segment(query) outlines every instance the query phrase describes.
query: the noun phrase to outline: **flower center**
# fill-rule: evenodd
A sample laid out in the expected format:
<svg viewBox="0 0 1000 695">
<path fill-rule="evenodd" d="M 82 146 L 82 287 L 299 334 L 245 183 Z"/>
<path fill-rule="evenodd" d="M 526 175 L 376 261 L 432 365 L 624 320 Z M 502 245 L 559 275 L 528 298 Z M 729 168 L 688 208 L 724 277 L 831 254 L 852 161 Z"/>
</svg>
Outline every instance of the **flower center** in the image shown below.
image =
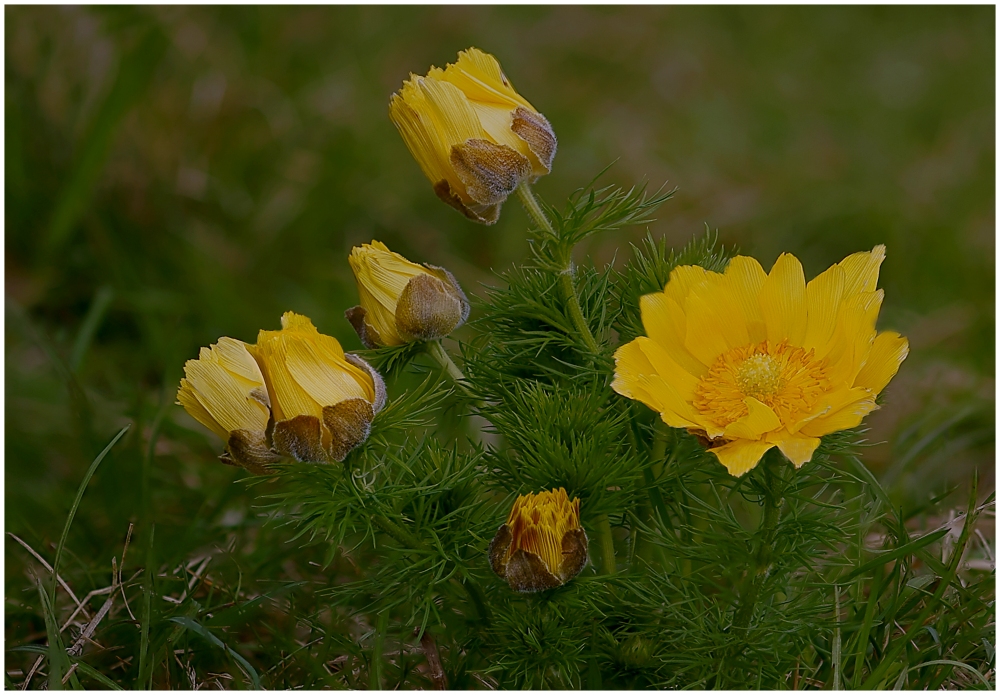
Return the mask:
<svg viewBox="0 0 1000 695">
<path fill-rule="evenodd" d="M 751 397 L 771 407 L 782 423 L 787 426 L 807 416 L 821 395 L 829 390 L 825 360 L 815 360 L 814 351 L 791 346 L 785 341 L 775 344 L 765 341 L 758 344 L 734 348 L 720 355 L 714 364 L 697 384 L 693 406 L 716 425 L 723 428 L 746 415 L 748 411 L 744 399 Z"/>
<path fill-rule="evenodd" d="M 762 400 L 775 394 L 782 385 L 781 363 L 770 355 L 763 353 L 757 353 L 747 357 L 736 370 L 735 376 L 737 385 L 742 394 Z"/>
</svg>

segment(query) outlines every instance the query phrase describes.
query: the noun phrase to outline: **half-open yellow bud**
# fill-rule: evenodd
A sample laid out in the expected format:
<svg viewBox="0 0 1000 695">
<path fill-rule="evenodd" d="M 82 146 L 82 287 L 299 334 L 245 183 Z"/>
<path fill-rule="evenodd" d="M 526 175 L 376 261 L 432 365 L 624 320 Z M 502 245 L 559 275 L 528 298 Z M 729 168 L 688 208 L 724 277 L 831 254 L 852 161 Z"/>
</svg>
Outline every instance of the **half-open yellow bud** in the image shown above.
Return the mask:
<svg viewBox="0 0 1000 695">
<path fill-rule="evenodd" d="M 209 348 L 202 348 L 198 359 L 188 361 L 185 365 L 185 378 L 181 380 L 176 400 L 191 416 L 217 434 L 226 442 L 227 450 L 219 459 L 229 464 L 241 466 L 255 472 L 262 472 L 266 465 L 281 459 L 272 451 L 267 439 L 266 432 L 271 413 L 269 398 L 261 371 L 243 342 L 224 336 Z"/>
<path fill-rule="evenodd" d="M 282 329 L 278 331 L 260 330 L 257 344 L 250 349 L 261 368 L 272 406 L 274 419 L 273 446 L 278 453 L 302 461 L 342 461 L 349 452 L 367 439 L 372 420 L 384 405 L 386 397 L 384 383 L 376 371 L 355 355 L 345 354 L 336 338 L 320 334 L 307 317 L 287 311 L 281 318 Z"/>
<path fill-rule="evenodd" d="M 457 62 L 442 69 L 432 67 L 426 76 L 413 75 L 390 100 L 390 117 L 439 197 L 474 221 L 490 225 L 497 221 L 502 203 L 523 181 L 531 182 L 550 171 L 558 142 L 549 122 L 515 91 L 494 57 L 474 47 L 459 53 Z"/>
<path fill-rule="evenodd" d="M 389 250 L 383 243 L 373 240 L 372 243 L 353 248 L 349 261 L 357 282 L 360 304 L 344 313 L 367 348 L 398 345 L 417 340 L 435 340 L 448 335 L 467 320 L 470 305 L 455 278 L 447 270 L 433 266 L 416 264 Z"/>
<path fill-rule="evenodd" d="M 564 488 L 550 491 L 519 496 L 512 508 L 506 523 L 500 527 L 489 548 L 490 563 L 495 573 L 506 581 L 513 590 L 520 592 L 533 592 L 561 586 L 579 574 L 588 562 L 588 539 L 580 524 L 580 500 L 576 498 L 570 501 Z"/>
</svg>

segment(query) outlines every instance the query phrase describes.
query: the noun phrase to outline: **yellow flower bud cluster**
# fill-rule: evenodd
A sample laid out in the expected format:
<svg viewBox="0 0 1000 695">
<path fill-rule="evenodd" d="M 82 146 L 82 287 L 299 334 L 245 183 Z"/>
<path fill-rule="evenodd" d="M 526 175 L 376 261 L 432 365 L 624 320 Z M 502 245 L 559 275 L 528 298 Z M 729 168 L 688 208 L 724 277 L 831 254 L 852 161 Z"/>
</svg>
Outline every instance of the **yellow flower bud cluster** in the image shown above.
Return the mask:
<svg viewBox="0 0 1000 695">
<path fill-rule="evenodd" d="M 193 417 L 226 441 L 226 451 L 219 459 L 260 474 L 266 472 L 268 465 L 287 458 L 316 462 L 342 461 L 349 451 L 367 439 L 372 420 L 385 404 L 386 394 L 382 377 L 361 358 L 344 352 L 336 338 L 320 334 L 309 318 L 290 312 L 283 314 L 281 331 L 261 330 L 255 346 L 225 336 L 209 348 L 202 348 L 198 359 L 187 361 L 176 400 Z"/>
</svg>

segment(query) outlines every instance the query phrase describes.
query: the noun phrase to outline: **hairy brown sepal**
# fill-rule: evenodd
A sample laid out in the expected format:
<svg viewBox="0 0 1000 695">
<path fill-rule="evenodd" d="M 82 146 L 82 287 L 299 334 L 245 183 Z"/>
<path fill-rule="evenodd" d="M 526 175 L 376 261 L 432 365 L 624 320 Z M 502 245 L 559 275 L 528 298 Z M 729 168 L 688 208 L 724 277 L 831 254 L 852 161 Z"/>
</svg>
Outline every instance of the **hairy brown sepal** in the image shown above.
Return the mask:
<svg viewBox="0 0 1000 695">
<path fill-rule="evenodd" d="M 460 212 L 470 220 L 486 225 L 492 225 L 498 220 L 500 211 L 500 204 L 490 205 L 467 205 L 460 196 L 453 192 L 447 180 L 443 179 L 434 184 L 433 188 L 436 195 L 443 201 Z"/>
<path fill-rule="evenodd" d="M 300 415 L 294 418 L 275 422 L 273 434 L 273 442 L 275 450 L 279 453 L 301 462 L 328 462 L 328 455 L 323 445 L 322 424 L 317 417 L 309 415 Z"/>
<path fill-rule="evenodd" d="M 482 205 L 499 205 L 532 173 L 530 161 L 526 157 L 510 147 L 481 139 L 471 138 L 464 143 L 452 146 L 450 157 L 451 163 L 458 177 L 465 186 L 468 196 L 474 201 Z"/>
<path fill-rule="evenodd" d="M 339 462 L 344 460 L 348 453 L 367 439 L 370 433 L 371 423 L 374 416 L 372 405 L 363 399 L 351 399 L 323 408 L 323 421 L 331 435 L 331 442 L 328 452 L 331 459 Z"/>
<path fill-rule="evenodd" d="M 363 370 L 372 378 L 375 395 L 374 400 L 371 405 L 373 416 L 382 410 L 385 405 L 387 398 L 387 393 L 384 381 L 379 373 L 367 362 L 353 353 L 345 353 L 345 358 L 347 362 Z"/>
<path fill-rule="evenodd" d="M 562 582 L 567 582 L 579 574 L 588 563 L 588 538 L 582 527 L 568 532 L 562 539 L 562 552 L 563 558 L 559 573 Z"/>
<path fill-rule="evenodd" d="M 588 562 L 588 539 L 582 527 L 566 533 L 562 541 L 562 561 L 554 574 L 538 556 L 523 549 L 517 549 L 507 557 L 513 538 L 508 524 L 502 524 L 490 544 L 488 552 L 491 567 L 495 573 L 506 581 L 512 590 L 523 593 L 534 592 L 555 588 L 566 583 L 578 575 Z"/>
<path fill-rule="evenodd" d="M 409 280 L 398 300 L 395 315 L 397 331 L 405 338 L 424 340 L 436 340 L 449 335 L 455 328 L 463 323 L 468 314 L 468 302 L 461 290 L 457 290 L 457 284 L 451 276 L 445 279 L 431 275 L 418 275 Z"/>
<path fill-rule="evenodd" d="M 227 451 L 218 458 L 225 464 L 241 467 L 256 475 L 263 475 L 269 473 L 269 465 L 281 461 L 281 456 L 268 445 L 265 433 L 246 430 L 235 430 L 230 435 L 227 445 Z"/>
<path fill-rule="evenodd" d="M 365 318 L 367 314 L 366 310 L 359 305 L 351 308 L 345 311 L 345 317 L 350 323 L 355 330 L 364 347 L 368 349 L 375 349 L 382 345 L 381 339 L 377 331 L 366 322 Z"/>
<path fill-rule="evenodd" d="M 557 140 L 551 125 L 544 116 L 518 105 L 512 114 L 511 130 L 528 144 L 529 148 L 546 172 L 550 172 L 557 147 Z"/>
</svg>

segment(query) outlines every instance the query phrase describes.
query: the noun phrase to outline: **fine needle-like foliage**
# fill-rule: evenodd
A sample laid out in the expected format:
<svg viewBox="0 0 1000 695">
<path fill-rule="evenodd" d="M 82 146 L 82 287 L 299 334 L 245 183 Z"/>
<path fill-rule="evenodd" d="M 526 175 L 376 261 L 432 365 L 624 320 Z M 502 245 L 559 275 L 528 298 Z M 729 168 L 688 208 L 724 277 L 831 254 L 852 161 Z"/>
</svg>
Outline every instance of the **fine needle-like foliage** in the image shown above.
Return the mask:
<svg viewBox="0 0 1000 695">
<path fill-rule="evenodd" d="M 473 338 L 461 344 L 460 367 L 433 345 L 416 343 L 367 352 L 372 362 L 389 374 L 390 405 L 375 419 L 371 437 L 339 466 L 291 465 L 279 469 L 281 491 L 267 503 L 273 517 L 298 526 L 300 540 L 326 545 L 329 562 L 341 553 L 358 559 L 358 579 L 321 593 L 339 616 L 359 616 L 373 629 L 351 648 L 368 667 L 369 685 L 529 688 L 680 688 L 937 687 L 946 683 L 972 687 L 992 682 L 992 603 L 983 592 L 990 578 L 961 568 L 978 516 L 993 504 L 972 489 L 968 510 L 940 529 L 910 531 L 923 510 L 897 510 L 859 457 L 865 446 L 863 427 L 826 436 L 810 462 L 797 470 L 774 448 L 749 474 L 733 478 L 693 434 L 664 425 L 652 410 L 611 391 L 614 347 L 644 333 L 639 298 L 663 287 L 682 264 L 722 273 L 733 255 L 708 232 L 677 252 L 648 236 L 620 269 L 573 263 L 573 246 L 591 234 L 645 221 L 669 196 L 608 187 L 577 192 L 562 211 L 540 203 L 552 228 L 531 230 L 531 258 L 504 272 L 474 300 Z M 590 538 L 589 564 L 578 577 L 558 588 L 518 594 L 490 571 L 487 547 L 516 495 L 558 488 L 580 500 L 581 523 Z M 422 644 L 425 663 L 414 671 L 377 664 L 390 640 Z M 582 333 L 559 283 L 569 276 L 588 335 Z M 425 372 L 421 386 L 406 371 Z M 457 417 L 468 429 L 446 425 Z"/>
</svg>

